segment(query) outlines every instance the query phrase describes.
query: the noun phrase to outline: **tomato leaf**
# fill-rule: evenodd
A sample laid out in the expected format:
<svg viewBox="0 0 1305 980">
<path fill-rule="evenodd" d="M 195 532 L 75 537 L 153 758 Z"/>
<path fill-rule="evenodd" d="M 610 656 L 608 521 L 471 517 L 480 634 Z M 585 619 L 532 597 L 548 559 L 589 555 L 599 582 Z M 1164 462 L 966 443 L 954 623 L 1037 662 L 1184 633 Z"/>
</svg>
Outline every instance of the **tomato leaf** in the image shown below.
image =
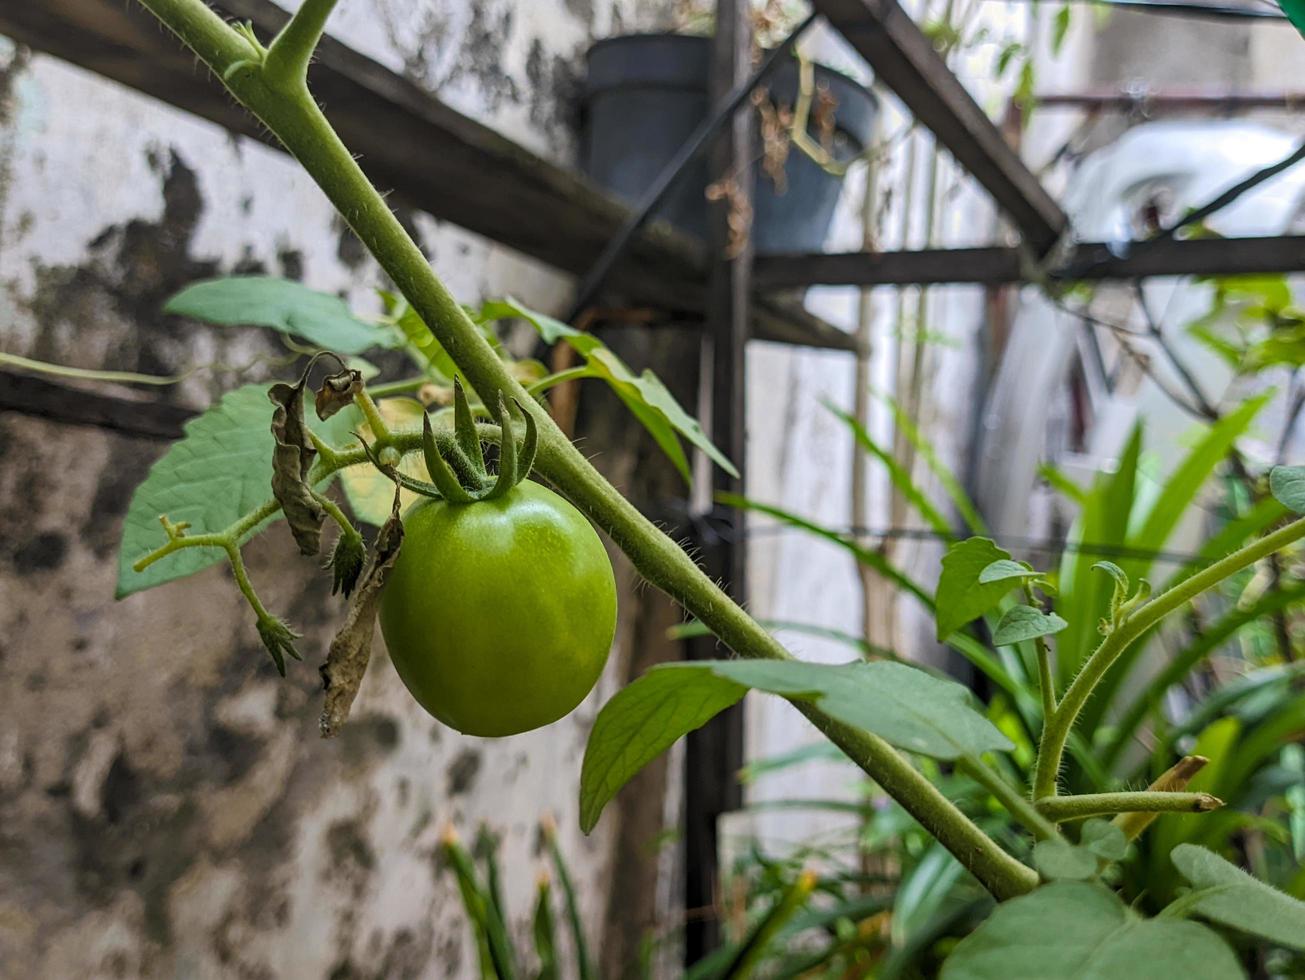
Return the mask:
<svg viewBox="0 0 1305 980">
<path fill-rule="evenodd" d="M 275 277 L 242 276 L 206 280 L 192 284 L 170 298 L 164 306 L 164 312 L 186 316 L 213 324 L 231 326 L 260 326 L 298 337 L 318 347 L 346 354 L 359 354 L 371 348 L 400 346 L 400 340 L 390 332 L 355 316 L 340 297 L 310 289 L 297 282 Z"/>
<path fill-rule="evenodd" d="M 743 697 L 746 687 L 705 671 L 673 671 L 653 669 L 618 692 L 601 709 L 590 734 L 583 759 L 580 788 L 580 824 L 587 834 L 597 823 L 604 807 L 639 770 L 688 732 L 698 728 Z"/>
<path fill-rule="evenodd" d="M 529 309 L 511 298 L 483 305 L 479 315 L 489 318 L 520 317 L 533 325 L 547 343 L 566 342 L 585 359 L 594 376 L 606 382 L 646 429 L 679 470 L 686 482 L 690 481 L 689 463 L 677 436 L 686 439 L 732 476 L 739 475 L 735 466 L 709 439 L 698 421 L 683 408 L 656 375 L 648 369 L 637 375 L 594 335 L 579 331 L 553 318 Z"/>
<path fill-rule="evenodd" d="M 985 614 L 995 607 L 1012 588 L 1013 581 L 1005 579 L 987 582 L 980 582 L 980 575 L 997 561 L 1010 560 L 1011 555 L 988 538 L 974 537 L 953 545 L 942 559 L 942 570 L 935 595 L 937 636 L 940 642 L 967 623 Z"/>
<path fill-rule="evenodd" d="M 274 442 L 269 423 L 268 385 L 253 384 L 226 393 L 217 405 L 185 424 L 184 434 L 151 468 L 144 482 L 136 489 L 125 516 L 119 554 L 118 598 L 189 575 L 225 559 L 220 549 L 186 548 L 158 561 L 141 572 L 132 571 L 132 564 L 167 541 L 158 519 L 165 514 L 175 523 L 189 522 L 191 534 L 220 531 L 269 498 Z"/>
<path fill-rule="evenodd" d="M 1126 856 L 1128 840 L 1123 830 L 1106 819 L 1093 818 L 1084 822 L 1080 838 L 1080 846 L 1106 861 L 1120 861 Z"/>
<path fill-rule="evenodd" d="M 1069 3 L 1065 3 L 1057 12 L 1053 19 L 1053 27 L 1051 39 L 1051 48 L 1053 55 L 1058 55 L 1062 48 L 1071 24 L 1072 10 Z"/>
<path fill-rule="evenodd" d="M 1207 919 L 1297 950 L 1305 950 L 1305 903 L 1273 888 L 1207 849 L 1191 844 L 1179 844 L 1170 854 L 1172 862 L 1197 891 L 1178 901 L 1194 900 L 1193 911 Z"/>
<path fill-rule="evenodd" d="M 893 662 L 858 662 L 836 665 L 789 661 L 729 660 L 666 665 L 665 670 L 704 669 L 753 689 L 800 700 L 815 700 L 823 712 L 847 724 L 873 732 L 898 747 L 944 760 L 970 753 L 1011 750 L 1012 744 L 990 721 L 973 708 L 969 692 L 962 685 L 933 676 L 917 668 Z"/>
<path fill-rule="evenodd" d="M 979 573 L 978 580 L 979 584 L 989 584 L 1009 580 L 1037 579 L 1041 574 L 1026 563 L 1007 559 L 998 559 L 987 566 Z"/>
<path fill-rule="evenodd" d="M 1009 980 L 1013 978 L 1055 977 L 1059 980 L 1154 980 L 1157 976 L 1182 977 L 1191 980 L 1231 980 L 1244 976 L 1233 953 L 1217 934 L 1200 924 L 1164 918 L 1144 919 L 1127 907 L 1111 892 L 1095 882 L 1058 881 L 1001 904 L 977 930 L 960 942 L 942 967 L 941 980 Z"/>
<path fill-rule="evenodd" d="M 1007 610 L 1000 621 L 993 635 L 992 641 L 994 645 L 999 646 L 1015 644 L 1036 638 L 1057 633 L 1067 628 L 1068 624 L 1063 618 L 1053 613 L 1048 614 L 1027 605 L 1016 605 Z"/>
<path fill-rule="evenodd" d="M 1098 871 L 1099 862 L 1097 856 L 1088 850 L 1061 839 L 1040 840 L 1034 847 L 1033 854 L 1034 863 L 1043 877 L 1049 880 L 1085 880 L 1094 877 Z"/>
<path fill-rule="evenodd" d="M 274 443 L 270 422 L 269 385 L 250 384 L 226 393 L 218 403 L 185 424 L 184 433 L 153 466 L 133 495 L 125 517 L 119 551 L 117 599 L 187 576 L 226 559 L 220 549 L 187 547 L 156 562 L 141 572 L 132 571 L 132 564 L 167 541 L 158 519 L 163 514 L 176 523 L 189 522 L 188 534 L 218 532 L 270 499 Z M 321 434 L 334 433 L 347 413 L 313 428 Z"/>
<path fill-rule="evenodd" d="M 1270 486 L 1273 498 L 1297 514 L 1305 514 L 1305 466 L 1277 466 L 1270 471 Z"/>
<path fill-rule="evenodd" d="M 967 754 L 1011 750 L 1012 744 L 994 725 L 972 707 L 967 689 L 906 665 L 881 661 L 834 665 L 787 661 L 728 660 L 676 663 L 656 667 L 612 698 L 599 714 L 587 747 L 581 780 L 582 825 L 587 831 L 595 824 L 603 806 L 635 772 L 680 737 L 737 701 L 748 688 L 797 700 L 816 702 L 822 711 L 841 722 L 873 732 L 898 747 L 945 760 Z"/>
</svg>

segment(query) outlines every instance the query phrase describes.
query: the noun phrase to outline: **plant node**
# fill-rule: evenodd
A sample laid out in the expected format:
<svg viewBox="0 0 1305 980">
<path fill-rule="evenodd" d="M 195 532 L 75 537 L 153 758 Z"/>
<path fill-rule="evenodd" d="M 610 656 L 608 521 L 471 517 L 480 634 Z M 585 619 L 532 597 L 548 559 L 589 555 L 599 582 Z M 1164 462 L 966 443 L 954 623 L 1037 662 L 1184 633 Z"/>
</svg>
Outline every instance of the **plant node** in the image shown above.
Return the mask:
<svg viewBox="0 0 1305 980">
<path fill-rule="evenodd" d="M 378 469 L 398 485 L 421 495 L 462 504 L 500 498 L 529 476 L 539 441 L 534 417 L 513 400 L 511 409 L 506 397 L 500 393 L 493 416 L 500 428 L 497 474 L 491 475 L 486 463 L 477 425 L 461 382 L 454 380 L 454 434 L 435 434 L 428 415 L 423 415 L 422 452 L 432 483 L 408 476 L 397 470 L 398 454 L 390 446 L 376 451 L 358 436 L 369 459 Z M 519 441 L 514 425 L 518 418 L 524 420 L 524 432 Z"/>
</svg>

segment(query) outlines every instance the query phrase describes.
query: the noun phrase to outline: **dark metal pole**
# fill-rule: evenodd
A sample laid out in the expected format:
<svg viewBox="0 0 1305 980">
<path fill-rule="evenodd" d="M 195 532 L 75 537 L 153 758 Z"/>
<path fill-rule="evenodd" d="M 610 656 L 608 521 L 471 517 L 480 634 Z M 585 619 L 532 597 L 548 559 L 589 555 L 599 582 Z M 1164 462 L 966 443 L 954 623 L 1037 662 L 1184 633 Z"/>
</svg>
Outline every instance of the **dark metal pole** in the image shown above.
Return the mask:
<svg viewBox="0 0 1305 980">
<path fill-rule="evenodd" d="M 769 75 L 778 62 L 791 51 L 798 40 L 817 18 L 819 14 L 813 13 L 803 21 L 777 46 L 769 51 L 756 71 L 733 86 L 708 118 L 704 120 L 682 145 L 676 155 L 663 168 L 582 280 L 566 322 L 572 322 L 593 303 L 611 272 L 635 236 L 700 151 Z"/>
<path fill-rule="evenodd" d="M 741 473 L 746 471 L 745 392 L 744 358 L 750 314 L 752 151 L 753 112 L 737 110 L 743 102 L 732 95 L 747 72 L 752 41 L 750 0 L 718 0 L 712 67 L 712 91 L 718 103 L 734 109 L 714 146 L 710 163 L 711 180 L 731 183 L 731 194 L 712 202 L 707 332 L 705 376 L 710 382 L 708 429 L 713 439 L 731 458 Z M 720 877 L 718 825 L 721 815 L 741 807 L 742 796 L 737 774 L 743 762 L 743 711 L 740 703 L 687 737 L 685 759 L 685 961 L 692 964 L 720 944 L 720 925 L 716 917 Z M 729 535 L 699 542 L 704 567 L 711 576 L 721 581 L 736 601 L 745 601 L 745 551 L 742 540 Z M 690 641 L 687 653 L 691 659 L 707 659 L 722 655 L 713 636 Z M 742 483 L 713 468 L 709 489 L 742 491 Z"/>
</svg>

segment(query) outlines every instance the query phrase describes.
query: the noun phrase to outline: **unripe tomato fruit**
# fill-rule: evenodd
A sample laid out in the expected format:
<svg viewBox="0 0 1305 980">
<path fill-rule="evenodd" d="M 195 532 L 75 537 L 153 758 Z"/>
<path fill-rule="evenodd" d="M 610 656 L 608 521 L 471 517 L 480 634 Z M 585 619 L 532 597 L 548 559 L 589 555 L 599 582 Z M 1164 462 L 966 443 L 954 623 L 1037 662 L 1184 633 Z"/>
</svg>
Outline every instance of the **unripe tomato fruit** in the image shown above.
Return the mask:
<svg viewBox="0 0 1305 980">
<path fill-rule="evenodd" d="M 404 538 L 397 561 L 388 574 L 381 601 L 380 620 L 384 639 L 399 675 L 416 700 L 438 720 L 468 735 L 497 737 L 519 733 L 551 723 L 573 710 L 595 685 L 607 659 L 616 625 L 616 589 L 611 563 L 599 536 L 577 509 L 553 492 L 527 479 L 500 498 L 461 504 L 426 498 L 404 516 Z"/>
</svg>

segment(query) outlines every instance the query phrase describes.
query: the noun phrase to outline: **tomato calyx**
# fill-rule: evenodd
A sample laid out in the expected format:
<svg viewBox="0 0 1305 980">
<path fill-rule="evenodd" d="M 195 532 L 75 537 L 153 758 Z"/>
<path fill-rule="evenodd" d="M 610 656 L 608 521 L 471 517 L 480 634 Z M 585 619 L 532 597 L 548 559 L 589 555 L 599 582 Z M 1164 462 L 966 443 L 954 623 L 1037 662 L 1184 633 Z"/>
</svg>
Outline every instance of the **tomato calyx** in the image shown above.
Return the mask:
<svg viewBox="0 0 1305 980">
<path fill-rule="evenodd" d="M 422 449 L 427 469 L 433 482 L 426 482 L 403 473 L 359 437 L 367 456 L 378 469 L 400 486 L 421 495 L 460 504 L 501 498 L 528 476 L 533 465 L 538 439 L 536 423 L 515 399 L 510 402 L 501 392 L 491 414 L 500 428 L 497 474 L 491 475 L 486 465 L 478 428 L 460 380 L 454 379 L 454 432 L 435 434 L 428 415 L 423 415 Z M 523 432 L 519 440 L 516 428 L 518 419 L 523 422 Z"/>
</svg>

